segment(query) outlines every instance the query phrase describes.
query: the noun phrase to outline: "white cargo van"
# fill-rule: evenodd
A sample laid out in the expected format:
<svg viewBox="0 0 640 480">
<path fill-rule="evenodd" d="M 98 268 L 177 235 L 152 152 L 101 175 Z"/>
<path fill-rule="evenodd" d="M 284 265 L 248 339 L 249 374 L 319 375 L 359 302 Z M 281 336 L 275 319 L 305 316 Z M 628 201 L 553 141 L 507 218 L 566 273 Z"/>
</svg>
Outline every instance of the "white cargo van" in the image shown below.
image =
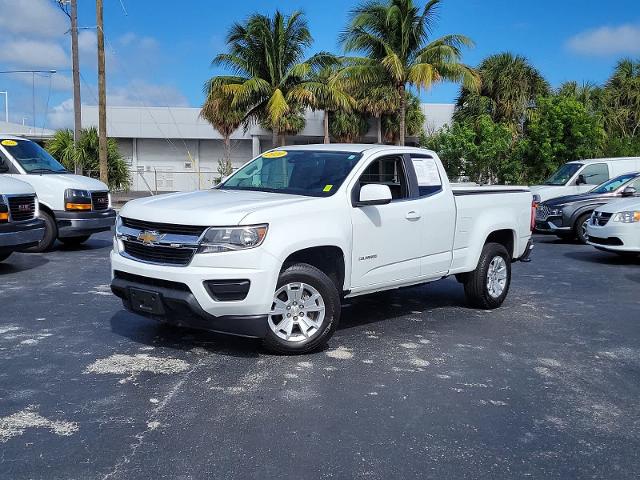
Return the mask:
<svg viewBox="0 0 640 480">
<path fill-rule="evenodd" d="M 95 179 L 70 173 L 44 149 L 34 142 L 20 137 L 0 136 L 0 174 L 14 177 L 31 185 L 37 194 L 39 205 L 39 215 L 45 224 L 45 234 L 42 240 L 28 251 L 42 252 L 51 248 L 57 238 L 65 244 L 78 245 L 87 240 L 92 234 L 111 229 L 115 222 L 115 213 L 111 206 L 110 196 L 107 185 Z"/>
<path fill-rule="evenodd" d="M 561 167 L 541 185 L 530 187 L 532 192 L 540 196 L 542 201 L 562 196 L 581 194 L 589 191 L 608 180 L 622 174 L 640 170 L 640 157 L 627 157 L 625 158 L 608 158 L 579 160 L 566 163 Z"/>
</svg>

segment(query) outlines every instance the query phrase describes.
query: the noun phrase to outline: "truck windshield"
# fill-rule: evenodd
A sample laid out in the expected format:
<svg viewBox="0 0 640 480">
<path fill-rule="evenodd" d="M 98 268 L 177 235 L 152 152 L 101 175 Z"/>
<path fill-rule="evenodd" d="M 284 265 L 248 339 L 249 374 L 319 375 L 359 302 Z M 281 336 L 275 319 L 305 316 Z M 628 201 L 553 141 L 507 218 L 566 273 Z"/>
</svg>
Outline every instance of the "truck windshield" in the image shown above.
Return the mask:
<svg viewBox="0 0 640 480">
<path fill-rule="evenodd" d="M 266 153 L 244 166 L 218 187 L 219 189 L 262 191 L 321 197 L 331 196 L 340 186 L 361 157 L 361 153 L 332 151 L 294 150 L 289 151 L 281 150 L 275 150 Z"/>
<path fill-rule="evenodd" d="M 611 192 L 617 189 L 631 180 L 637 177 L 637 174 L 624 174 L 619 176 L 605 182 L 594 188 L 590 193 L 595 193 L 602 194 Z"/>
<path fill-rule="evenodd" d="M 68 171 L 45 150 L 36 143 L 26 140 L 3 140 L 2 145 L 21 166 L 28 174 L 68 173 Z"/>
<path fill-rule="evenodd" d="M 557 186 L 564 185 L 572 178 L 572 176 L 584 165 L 576 163 L 566 163 L 550 177 L 544 182 L 544 185 L 553 185 Z"/>
</svg>

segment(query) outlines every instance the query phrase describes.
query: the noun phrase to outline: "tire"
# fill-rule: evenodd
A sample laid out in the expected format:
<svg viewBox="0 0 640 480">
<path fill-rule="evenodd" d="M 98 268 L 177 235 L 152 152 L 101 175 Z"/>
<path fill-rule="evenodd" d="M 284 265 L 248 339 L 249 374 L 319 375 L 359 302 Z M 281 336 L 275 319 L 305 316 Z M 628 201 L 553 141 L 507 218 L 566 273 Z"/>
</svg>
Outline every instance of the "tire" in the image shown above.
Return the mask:
<svg viewBox="0 0 640 480">
<path fill-rule="evenodd" d="M 90 235 L 85 235 L 83 236 L 73 237 L 63 238 L 59 238 L 59 239 L 63 244 L 67 246 L 71 246 L 75 247 L 79 246 L 85 242 L 90 238 Z"/>
<path fill-rule="evenodd" d="M 52 215 L 46 212 L 41 210 L 39 216 L 45 222 L 45 231 L 43 239 L 36 245 L 28 248 L 23 251 L 33 253 L 41 253 L 49 251 L 53 246 L 56 240 L 58 232 L 56 222 Z"/>
<path fill-rule="evenodd" d="M 0 262 L 1 262 L 7 259 L 12 253 L 13 252 L 9 252 L 7 253 L 0 253 Z"/>
<path fill-rule="evenodd" d="M 502 304 L 508 293 L 511 280 L 511 258 L 507 250 L 503 245 L 495 243 L 487 243 L 483 248 L 477 267 L 473 272 L 469 272 L 464 284 L 465 295 L 469 305 L 476 308 L 487 309 L 493 309 L 498 308 Z M 489 290 L 490 275 L 493 275 L 495 290 Z M 500 282 L 498 278 L 503 278 L 505 282 Z M 504 270 L 495 270 L 499 266 Z"/>
<path fill-rule="evenodd" d="M 587 244 L 587 235 L 586 226 L 590 217 L 591 217 L 591 213 L 586 213 L 579 216 L 575 222 L 573 230 L 576 238 L 583 244 Z"/>
<path fill-rule="evenodd" d="M 322 271 L 308 264 L 298 263 L 286 268 L 279 276 L 272 306 L 272 311 L 268 317 L 267 335 L 263 341 L 265 348 L 273 352 L 283 354 L 299 354 L 311 352 L 323 346 L 334 333 L 339 321 L 341 312 L 340 295 L 333 281 Z M 303 301 L 302 306 L 298 300 L 301 296 Z"/>
</svg>

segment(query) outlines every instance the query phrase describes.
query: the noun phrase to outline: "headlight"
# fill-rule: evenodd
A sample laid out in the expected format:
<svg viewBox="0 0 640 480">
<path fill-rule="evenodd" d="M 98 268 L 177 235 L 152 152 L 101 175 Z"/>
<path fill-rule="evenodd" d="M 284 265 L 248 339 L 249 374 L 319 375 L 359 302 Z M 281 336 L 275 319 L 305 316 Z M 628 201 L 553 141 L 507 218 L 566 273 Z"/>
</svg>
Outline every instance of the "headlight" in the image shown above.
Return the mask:
<svg viewBox="0 0 640 480">
<path fill-rule="evenodd" d="M 267 232 L 268 226 L 267 224 L 260 225 L 239 227 L 211 227 L 205 233 L 200 243 L 198 253 L 215 253 L 240 250 L 254 248 L 262 244 Z"/>
<path fill-rule="evenodd" d="M 65 210 L 70 211 L 82 211 L 91 210 L 92 206 L 91 201 L 91 194 L 88 190 L 68 189 L 65 192 Z"/>
<path fill-rule="evenodd" d="M 627 223 L 633 223 L 640 222 L 640 211 L 626 211 L 622 212 L 615 213 L 612 217 L 612 221 L 616 222 Z"/>
</svg>

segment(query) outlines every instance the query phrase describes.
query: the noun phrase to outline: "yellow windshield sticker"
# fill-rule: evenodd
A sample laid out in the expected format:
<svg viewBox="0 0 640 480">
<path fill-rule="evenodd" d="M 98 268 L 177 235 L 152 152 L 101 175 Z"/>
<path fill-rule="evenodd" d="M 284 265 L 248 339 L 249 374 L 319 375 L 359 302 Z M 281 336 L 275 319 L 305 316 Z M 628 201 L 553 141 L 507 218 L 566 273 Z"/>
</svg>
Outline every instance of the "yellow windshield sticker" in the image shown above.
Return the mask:
<svg viewBox="0 0 640 480">
<path fill-rule="evenodd" d="M 326 185 L 323 190 L 323 192 L 327 192 L 331 191 L 331 190 L 333 186 L 334 185 Z"/>
<path fill-rule="evenodd" d="M 268 152 L 267 152 L 262 155 L 263 158 L 269 158 L 267 159 L 274 158 L 279 158 L 283 157 L 287 155 L 287 151 L 281 150 L 276 150 Z"/>
<path fill-rule="evenodd" d="M 16 146 L 18 143 L 16 141 L 8 139 L 7 139 L 0 142 L 3 146 L 7 146 L 9 147 Z"/>
</svg>

